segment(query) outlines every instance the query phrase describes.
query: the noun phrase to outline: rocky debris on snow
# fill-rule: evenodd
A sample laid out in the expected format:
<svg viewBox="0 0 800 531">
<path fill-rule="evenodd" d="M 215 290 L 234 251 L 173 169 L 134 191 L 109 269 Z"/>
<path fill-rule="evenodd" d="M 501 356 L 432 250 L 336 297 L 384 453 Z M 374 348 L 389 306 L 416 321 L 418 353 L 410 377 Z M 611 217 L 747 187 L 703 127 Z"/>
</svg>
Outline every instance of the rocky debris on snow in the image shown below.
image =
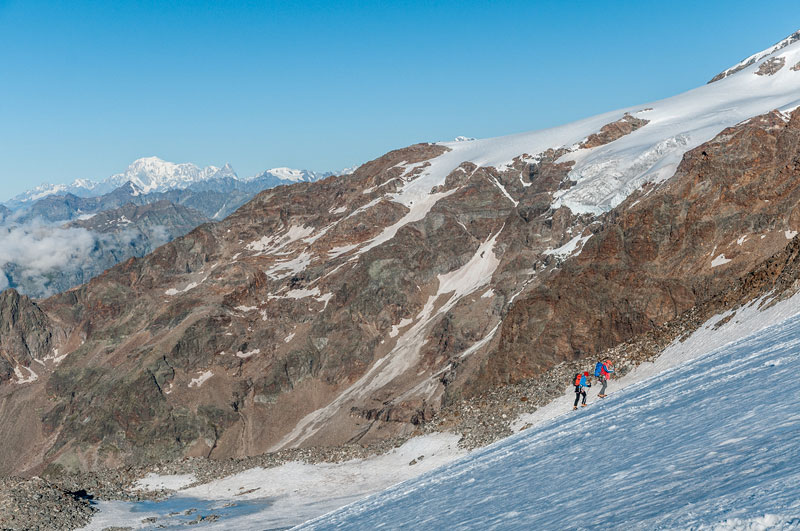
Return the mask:
<svg viewBox="0 0 800 531">
<path fill-rule="evenodd" d="M 43 529 L 50 530 L 69 530 L 78 528 L 87 524 L 96 509 L 91 506 L 86 492 L 81 490 L 72 492 L 64 490 L 43 479 L 38 478 L 26 479 L 14 477 L 0 478 L 0 529 L 13 530 Z"/>
<path fill-rule="evenodd" d="M 779 71 L 785 65 L 786 59 L 783 57 L 773 57 L 768 60 L 763 62 L 755 73 L 755 74 L 760 76 L 769 75 L 773 75 Z"/>
<path fill-rule="evenodd" d="M 791 68 L 792 71 L 800 71 L 800 61 L 793 66 Z"/>
</svg>

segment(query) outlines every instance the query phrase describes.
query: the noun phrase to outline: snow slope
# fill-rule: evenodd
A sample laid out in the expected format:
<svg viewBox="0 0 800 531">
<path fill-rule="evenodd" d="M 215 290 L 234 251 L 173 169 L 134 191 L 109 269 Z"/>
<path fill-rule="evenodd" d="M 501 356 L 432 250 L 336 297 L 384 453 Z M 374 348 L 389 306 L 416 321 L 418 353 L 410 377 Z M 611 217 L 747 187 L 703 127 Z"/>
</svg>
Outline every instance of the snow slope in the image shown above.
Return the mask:
<svg viewBox="0 0 800 531">
<path fill-rule="evenodd" d="M 555 128 L 495 138 L 440 143 L 451 150 L 434 159 L 418 178 L 409 183 L 396 195 L 395 200 L 409 206 L 430 194 L 431 188 L 442 184 L 446 176 L 464 162 L 469 161 L 481 166 L 506 167 L 514 158 L 526 155 L 525 160 L 534 161 L 549 148 L 565 148 L 573 150 L 562 157 L 561 161 L 572 160 L 576 163 L 568 178 L 578 183 L 558 196 L 553 206 L 567 205 L 574 213 L 600 213 L 610 210 L 647 182 L 660 182 L 673 175 L 685 152 L 710 140 L 723 130 L 752 117 L 777 109 L 788 112 L 800 105 L 800 72 L 790 68 L 800 62 L 800 40 L 781 48 L 773 47 L 757 54 L 759 61 L 721 80 L 670 98 L 614 111 Z M 607 124 L 621 119 L 627 113 L 650 121 L 647 125 L 611 143 L 591 149 L 577 149 L 580 143 Z M 755 74 L 762 63 L 776 57 L 785 58 L 785 66 L 773 76 L 760 76 Z"/>
<path fill-rule="evenodd" d="M 300 529 L 714 529 L 800 529 L 800 389 L 795 380 L 800 357 L 800 299 L 796 298 L 773 309 L 773 315 L 795 313 L 789 319 L 628 387 L 575 412 L 561 408 L 561 415 L 430 473 L 305 524 Z M 697 333 L 693 344 L 672 346 L 671 358 L 690 357 L 692 352 L 762 325 L 771 314 L 759 313 L 751 306 L 729 325 L 713 332 L 713 322 Z"/>
</svg>

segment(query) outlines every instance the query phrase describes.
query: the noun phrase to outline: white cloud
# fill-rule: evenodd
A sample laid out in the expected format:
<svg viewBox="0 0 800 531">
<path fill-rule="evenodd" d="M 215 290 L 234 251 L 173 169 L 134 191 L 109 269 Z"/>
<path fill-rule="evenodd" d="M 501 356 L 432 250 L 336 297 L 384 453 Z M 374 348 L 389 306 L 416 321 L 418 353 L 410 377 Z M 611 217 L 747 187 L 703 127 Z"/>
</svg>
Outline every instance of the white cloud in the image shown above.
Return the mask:
<svg viewBox="0 0 800 531">
<path fill-rule="evenodd" d="M 67 228 L 36 221 L 22 225 L 13 224 L 0 226 L 0 269 L 4 269 L 0 276 L 0 290 L 9 286 L 8 276 L 13 268 L 13 276 L 17 278 L 26 278 L 33 284 L 45 287 L 47 283 L 47 276 L 59 271 L 78 271 L 91 259 L 90 254 L 95 246 L 95 236 L 88 230 L 81 228 Z"/>
</svg>

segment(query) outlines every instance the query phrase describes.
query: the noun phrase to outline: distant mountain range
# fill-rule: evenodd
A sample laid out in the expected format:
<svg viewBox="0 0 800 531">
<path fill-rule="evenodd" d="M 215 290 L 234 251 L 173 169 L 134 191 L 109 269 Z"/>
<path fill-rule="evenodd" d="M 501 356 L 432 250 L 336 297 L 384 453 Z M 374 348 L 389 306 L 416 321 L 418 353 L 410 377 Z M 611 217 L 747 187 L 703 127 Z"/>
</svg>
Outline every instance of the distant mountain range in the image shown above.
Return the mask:
<svg viewBox="0 0 800 531">
<path fill-rule="evenodd" d="M 135 160 L 123 173 L 116 174 L 101 182 L 78 180 L 69 185 L 43 185 L 19 195 L 0 207 L 0 290 L 10 287 L 35 298 L 52 295 L 87 281 L 112 266 L 129 258 L 144 256 L 160 246 L 204 223 L 223 219 L 261 191 L 281 185 L 313 181 L 351 171 L 321 173 L 287 168 L 269 169 L 249 179 L 240 179 L 228 164 L 220 168 L 212 166 L 202 168 L 190 163 L 176 164 L 152 157 Z M 42 267 L 37 251 L 59 256 L 60 260 L 46 260 L 47 267 Z"/>
<path fill-rule="evenodd" d="M 280 167 L 267 170 L 249 179 L 240 179 L 231 166 L 227 163 L 221 168 L 210 166 L 202 168 L 190 163 L 172 163 L 156 157 L 146 157 L 135 160 L 124 172 L 115 174 L 100 182 L 83 179 L 78 179 L 69 184 L 43 184 L 20 194 L 5 202 L 5 206 L 12 210 L 16 210 L 27 204 L 52 195 L 72 195 L 85 198 L 105 195 L 130 182 L 143 194 L 185 189 L 200 183 L 225 183 L 231 180 L 241 183 L 251 183 L 255 182 L 268 183 L 272 186 L 294 182 L 311 182 L 334 175 L 350 173 L 356 168 L 347 168 L 341 171 L 317 172 Z"/>
</svg>

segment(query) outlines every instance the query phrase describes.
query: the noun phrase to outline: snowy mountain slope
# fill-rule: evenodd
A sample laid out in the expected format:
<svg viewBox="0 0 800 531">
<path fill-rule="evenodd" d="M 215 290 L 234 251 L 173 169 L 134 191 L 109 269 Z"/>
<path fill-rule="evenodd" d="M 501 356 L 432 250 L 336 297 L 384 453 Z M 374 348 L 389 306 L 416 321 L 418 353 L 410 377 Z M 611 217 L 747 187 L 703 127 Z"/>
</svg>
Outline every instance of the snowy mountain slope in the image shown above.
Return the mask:
<svg viewBox="0 0 800 531">
<path fill-rule="evenodd" d="M 303 529 L 690 529 L 800 529 L 800 418 L 796 406 L 800 393 L 794 383 L 800 356 L 800 299 L 796 296 L 768 314 L 750 310 L 748 315 L 713 332 L 709 326 L 698 332 L 693 348 L 676 345 L 664 358 L 680 358 L 709 341 L 723 341 L 740 331 L 767 323 L 779 313 L 794 313 L 793 317 L 611 394 L 607 400 L 593 400 L 588 408 L 573 413 L 562 400 L 561 409 L 568 412 L 455 462 L 299 527 Z"/>
<path fill-rule="evenodd" d="M 784 47 L 758 54 L 761 60 L 719 81 L 667 99 L 614 111 L 555 128 L 501 137 L 463 142 L 456 141 L 440 143 L 450 151 L 432 160 L 416 179 L 405 186 L 395 199 L 407 206 L 428 195 L 432 187 L 443 184 L 445 177 L 467 160 L 480 166 L 507 167 L 516 158 L 534 161 L 549 149 L 564 148 L 570 150 L 560 160 L 576 162 L 568 177 L 577 184 L 558 196 L 553 206 L 566 205 L 575 213 L 602 213 L 621 203 L 624 198 L 647 182 L 659 182 L 672 176 L 684 153 L 709 140 L 726 128 L 752 117 L 776 109 L 788 111 L 800 106 L 800 71 L 790 69 L 792 65 L 800 63 L 800 42 L 794 41 Z M 626 113 L 650 121 L 647 125 L 611 143 L 591 149 L 580 149 L 578 144 L 607 124 L 622 118 Z M 755 74 L 762 62 L 776 57 L 784 58 L 786 66 L 770 77 Z"/>
<path fill-rule="evenodd" d="M 722 72 L 713 78 L 709 83 L 712 83 L 729 76 L 759 61 L 789 45 L 800 40 L 800 30 L 791 35 L 767 49 L 752 55 Z"/>
</svg>

